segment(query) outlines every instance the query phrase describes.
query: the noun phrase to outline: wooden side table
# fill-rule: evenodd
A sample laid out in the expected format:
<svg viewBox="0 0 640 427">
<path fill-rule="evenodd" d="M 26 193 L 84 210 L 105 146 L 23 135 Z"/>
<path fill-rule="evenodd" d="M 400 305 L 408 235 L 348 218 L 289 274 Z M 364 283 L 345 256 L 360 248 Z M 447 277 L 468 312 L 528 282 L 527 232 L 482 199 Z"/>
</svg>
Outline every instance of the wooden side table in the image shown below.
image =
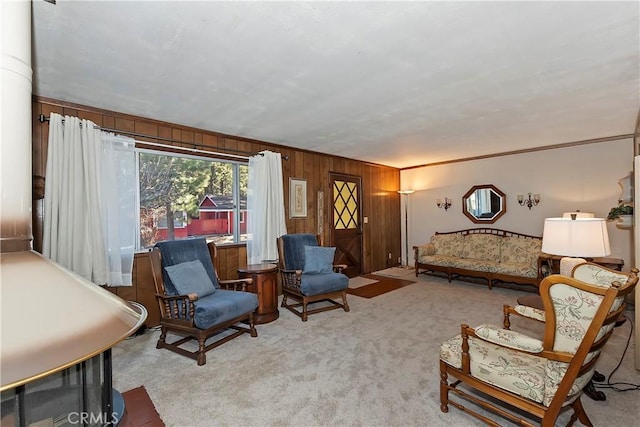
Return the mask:
<svg viewBox="0 0 640 427">
<path fill-rule="evenodd" d="M 595 263 L 607 268 L 619 271 L 621 271 L 624 266 L 624 260 L 616 258 L 592 258 L 591 262 Z"/>
<path fill-rule="evenodd" d="M 238 268 L 238 274 L 240 278 L 253 278 L 253 284 L 250 289 L 253 293 L 257 294 L 259 305 L 254 314 L 254 318 L 255 324 L 262 324 L 271 322 L 275 320 L 279 317 L 277 289 L 277 265 L 273 264 L 251 264 L 244 268 Z"/>
<path fill-rule="evenodd" d="M 558 274 L 560 270 L 560 260 L 564 257 L 554 255 L 542 254 L 538 260 L 538 267 L 540 271 L 545 263 L 548 267 L 548 274 Z M 595 258 L 584 258 L 588 261 L 613 270 L 621 271 L 624 266 L 624 259 L 615 258 L 597 257 Z"/>
</svg>

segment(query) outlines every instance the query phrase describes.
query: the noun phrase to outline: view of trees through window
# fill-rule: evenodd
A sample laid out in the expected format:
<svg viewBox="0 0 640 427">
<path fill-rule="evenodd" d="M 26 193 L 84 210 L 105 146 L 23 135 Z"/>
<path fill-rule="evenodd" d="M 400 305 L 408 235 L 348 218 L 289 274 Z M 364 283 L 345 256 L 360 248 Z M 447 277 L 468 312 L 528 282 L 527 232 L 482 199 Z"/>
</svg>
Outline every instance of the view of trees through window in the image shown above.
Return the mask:
<svg viewBox="0 0 640 427">
<path fill-rule="evenodd" d="M 246 240 L 246 210 L 248 165 L 231 162 L 217 161 L 200 158 L 162 154 L 155 152 L 139 151 L 140 220 L 140 248 L 149 248 L 159 241 L 204 236 L 218 244 L 232 243 Z"/>
</svg>

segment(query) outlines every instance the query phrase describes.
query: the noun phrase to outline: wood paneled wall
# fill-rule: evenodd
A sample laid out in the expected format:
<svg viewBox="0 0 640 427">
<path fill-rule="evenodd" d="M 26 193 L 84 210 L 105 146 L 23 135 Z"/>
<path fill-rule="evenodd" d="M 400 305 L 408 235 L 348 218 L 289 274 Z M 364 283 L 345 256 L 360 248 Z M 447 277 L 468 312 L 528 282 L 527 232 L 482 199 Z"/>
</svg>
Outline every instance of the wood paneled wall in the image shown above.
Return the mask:
<svg viewBox="0 0 640 427">
<path fill-rule="evenodd" d="M 287 219 L 288 233 L 317 232 L 317 190 L 325 191 L 324 243 L 330 245 L 331 194 L 329 186 L 329 172 L 335 172 L 362 177 L 362 215 L 368 218 L 368 223 L 363 225 L 363 272 L 380 270 L 396 263 L 401 254 L 401 236 L 400 199 L 397 193 L 400 183 L 400 173 L 399 169 L 288 147 L 150 119 L 34 96 L 33 107 L 33 175 L 45 177 L 49 125 L 38 120 L 40 113 L 47 117 L 53 112 L 88 119 L 102 127 L 171 139 L 182 142 L 186 147 L 190 144 L 201 144 L 214 151 L 226 148 L 254 153 L 267 149 L 290 157 L 283 164 L 286 209 L 288 214 L 288 195 L 289 177 L 304 178 L 307 182 L 308 217 L 303 219 Z M 134 262 L 134 287 L 112 288 L 122 298 L 137 301 L 145 305 L 149 311 L 148 327 L 158 323 L 158 310 L 154 298 L 153 282 L 150 273 L 150 265 L 146 253 L 137 253 Z M 222 278 L 237 278 L 237 268 L 246 266 L 246 247 L 242 244 L 220 247 L 216 268 Z M 42 227 L 42 200 L 34 200 L 33 218 L 34 248 L 41 251 Z M 137 137 L 136 140 L 169 143 Z M 387 256 L 391 252 L 391 262 Z"/>
</svg>

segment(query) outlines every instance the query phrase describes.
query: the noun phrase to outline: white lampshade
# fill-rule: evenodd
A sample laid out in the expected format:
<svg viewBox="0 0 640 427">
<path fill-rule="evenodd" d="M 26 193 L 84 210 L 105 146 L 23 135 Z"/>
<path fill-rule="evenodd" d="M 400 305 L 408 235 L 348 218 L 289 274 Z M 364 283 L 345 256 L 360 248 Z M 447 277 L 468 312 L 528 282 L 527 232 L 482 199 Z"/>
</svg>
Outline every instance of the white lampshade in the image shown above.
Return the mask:
<svg viewBox="0 0 640 427">
<path fill-rule="evenodd" d="M 542 251 L 548 254 L 556 255 L 580 257 L 601 257 L 610 255 L 610 249 L 606 221 L 601 218 L 582 218 L 573 220 L 565 218 L 545 218 L 543 234 Z"/>
<path fill-rule="evenodd" d="M 594 213 L 575 211 L 573 212 L 564 212 L 562 218 L 572 218 L 572 215 L 575 215 L 575 218 L 593 218 L 595 217 Z"/>
</svg>

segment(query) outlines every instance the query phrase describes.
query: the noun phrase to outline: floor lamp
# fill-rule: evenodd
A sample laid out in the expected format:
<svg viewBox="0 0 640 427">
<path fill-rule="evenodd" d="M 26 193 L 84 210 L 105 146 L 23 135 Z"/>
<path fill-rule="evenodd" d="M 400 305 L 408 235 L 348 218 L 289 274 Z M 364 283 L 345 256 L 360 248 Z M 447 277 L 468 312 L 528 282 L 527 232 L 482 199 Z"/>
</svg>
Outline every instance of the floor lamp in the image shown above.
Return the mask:
<svg viewBox="0 0 640 427">
<path fill-rule="evenodd" d="M 406 259 L 406 263 L 404 268 L 410 268 L 409 263 L 409 255 L 408 232 L 408 203 L 409 195 L 415 192 L 414 190 L 400 190 L 397 192 L 406 197 L 405 198 L 405 241 Z"/>
</svg>

